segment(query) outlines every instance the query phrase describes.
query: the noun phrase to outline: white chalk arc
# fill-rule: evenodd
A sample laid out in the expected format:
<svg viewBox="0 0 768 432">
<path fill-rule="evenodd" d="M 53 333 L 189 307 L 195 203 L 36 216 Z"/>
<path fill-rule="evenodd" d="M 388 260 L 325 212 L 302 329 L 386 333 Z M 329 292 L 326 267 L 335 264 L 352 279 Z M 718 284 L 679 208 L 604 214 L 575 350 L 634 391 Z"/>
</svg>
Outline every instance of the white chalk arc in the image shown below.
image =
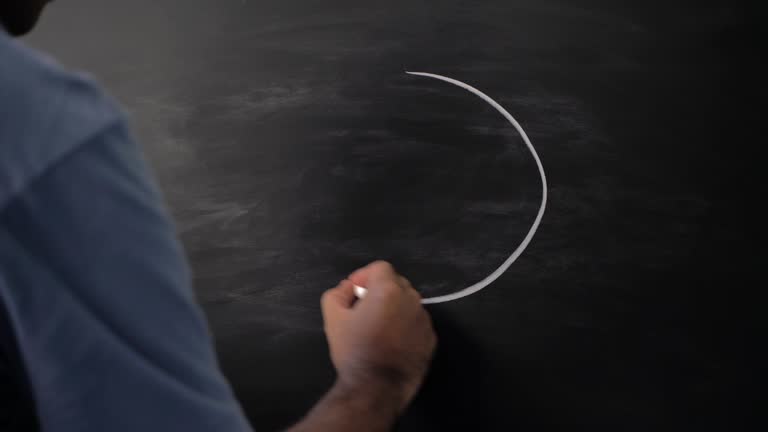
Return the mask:
<svg viewBox="0 0 768 432">
<path fill-rule="evenodd" d="M 542 189 L 542 196 L 539 210 L 528 232 L 520 244 L 498 268 L 482 280 L 470 286 L 450 294 L 421 299 L 423 304 L 441 303 L 460 299 L 475 293 L 488 286 L 498 278 L 514 263 L 527 247 L 535 234 L 539 226 L 546 208 L 547 198 L 547 182 L 545 172 L 541 161 L 525 131 L 510 113 L 493 99 L 474 87 L 460 81 L 447 77 L 430 73 L 405 71 L 407 74 L 428 77 L 443 81 L 460 87 L 476 95 L 492 106 L 512 124 L 522 138 L 534 159 L 541 177 Z"/>
</svg>

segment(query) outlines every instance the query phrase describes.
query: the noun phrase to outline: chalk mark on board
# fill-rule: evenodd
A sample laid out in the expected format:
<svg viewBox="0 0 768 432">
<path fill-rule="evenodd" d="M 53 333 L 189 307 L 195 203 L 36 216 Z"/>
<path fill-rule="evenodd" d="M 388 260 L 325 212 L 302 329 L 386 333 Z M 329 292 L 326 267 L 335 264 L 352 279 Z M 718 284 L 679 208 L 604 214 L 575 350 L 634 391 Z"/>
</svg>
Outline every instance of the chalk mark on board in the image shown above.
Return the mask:
<svg viewBox="0 0 768 432">
<path fill-rule="evenodd" d="M 526 248 L 536 233 L 545 211 L 547 200 L 547 182 L 545 172 L 541 161 L 525 131 L 510 113 L 493 99 L 474 87 L 457 80 L 436 74 L 421 72 L 412 72 L 406 71 L 407 74 L 432 78 L 452 84 L 471 92 L 489 104 L 505 117 L 513 126 L 521 136 L 536 163 L 541 178 L 542 188 L 542 196 L 539 210 L 528 232 L 520 244 L 498 268 L 482 280 L 470 286 L 450 294 L 426 298 L 421 301 L 425 304 L 430 304 L 446 302 L 456 300 L 478 292 L 492 283 L 498 278 L 513 264 Z"/>
</svg>

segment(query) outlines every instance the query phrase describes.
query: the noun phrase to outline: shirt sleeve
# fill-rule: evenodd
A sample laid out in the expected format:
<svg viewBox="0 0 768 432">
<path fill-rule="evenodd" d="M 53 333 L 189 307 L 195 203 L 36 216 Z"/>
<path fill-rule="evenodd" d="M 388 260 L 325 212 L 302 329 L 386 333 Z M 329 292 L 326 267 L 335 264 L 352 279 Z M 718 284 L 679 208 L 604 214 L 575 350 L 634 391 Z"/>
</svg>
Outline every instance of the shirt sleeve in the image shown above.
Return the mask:
<svg viewBox="0 0 768 432">
<path fill-rule="evenodd" d="M 43 431 L 248 431 L 249 427 L 231 389 L 219 370 L 205 318 L 194 300 L 188 267 L 161 198 L 123 121 L 115 121 L 58 161 L 0 211 L 0 293 L 11 321 L 33 393 Z"/>
</svg>

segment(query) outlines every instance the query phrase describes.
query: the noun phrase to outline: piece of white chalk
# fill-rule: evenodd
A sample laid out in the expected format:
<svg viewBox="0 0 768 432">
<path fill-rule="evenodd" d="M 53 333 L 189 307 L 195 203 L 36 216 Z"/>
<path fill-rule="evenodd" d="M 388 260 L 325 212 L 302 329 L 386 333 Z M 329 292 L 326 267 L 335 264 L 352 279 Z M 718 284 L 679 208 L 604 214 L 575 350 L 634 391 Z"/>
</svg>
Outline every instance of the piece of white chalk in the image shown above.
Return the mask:
<svg viewBox="0 0 768 432">
<path fill-rule="evenodd" d="M 361 299 L 365 297 L 367 293 L 367 289 L 363 287 L 357 285 L 353 285 L 354 287 L 354 292 L 355 296 L 359 299 Z"/>
</svg>

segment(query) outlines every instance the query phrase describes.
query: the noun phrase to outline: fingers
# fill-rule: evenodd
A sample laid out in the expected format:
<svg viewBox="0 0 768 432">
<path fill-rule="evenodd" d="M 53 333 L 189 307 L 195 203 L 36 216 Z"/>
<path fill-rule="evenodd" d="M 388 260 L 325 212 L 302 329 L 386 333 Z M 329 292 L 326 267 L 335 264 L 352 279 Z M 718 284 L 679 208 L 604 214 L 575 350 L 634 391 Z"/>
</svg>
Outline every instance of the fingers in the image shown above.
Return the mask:
<svg viewBox="0 0 768 432">
<path fill-rule="evenodd" d="M 406 294 L 407 298 L 411 299 L 420 304 L 421 296 L 413 287 L 410 281 L 406 278 L 398 274 L 390 263 L 383 261 L 376 261 L 352 273 L 349 277 L 353 284 L 368 288 L 368 295 L 380 296 L 397 295 Z"/>
<path fill-rule="evenodd" d="M 397 274 L 391 264 L 385 261 L 375 261 L 357 270 L 350 275 L 349 278 L 354 284 L 361 286 L 368 287 L 372 280 L 391 278 L 394 279 L 397 275 Z"/>
<path fill-rule="evenodd" d="M 363 286 L 368 289 L 367 296 L 379 297 L 384 296 L 399 295 L 404 292 L 404 285 L 401 278 L 389 263 L 382 261 L 376 261 L 350 275 L 350 279 L 357 285 Z"/>
<path fill-rule="evenodd" d="M 385 261 L 376 261 L 368 265 L 353 272 L 349 277 L 352 282 L 357 285 L 366 287 L 373 282 L 394 282 L 403 288 L 412 289 L 413 287 L 408 279 L 398 274 L 392 265 Z"/>
<path fill-rule="evenodd" d="M 353 305 L 355 300 L 354 287 L 351 281 L 347 280 L 343 280 L 335 287 L 326 291 L 322 296 L 321 300 L 321 304 L 324 314 L 333 309 L 348 309 Z"/>
</svg>

